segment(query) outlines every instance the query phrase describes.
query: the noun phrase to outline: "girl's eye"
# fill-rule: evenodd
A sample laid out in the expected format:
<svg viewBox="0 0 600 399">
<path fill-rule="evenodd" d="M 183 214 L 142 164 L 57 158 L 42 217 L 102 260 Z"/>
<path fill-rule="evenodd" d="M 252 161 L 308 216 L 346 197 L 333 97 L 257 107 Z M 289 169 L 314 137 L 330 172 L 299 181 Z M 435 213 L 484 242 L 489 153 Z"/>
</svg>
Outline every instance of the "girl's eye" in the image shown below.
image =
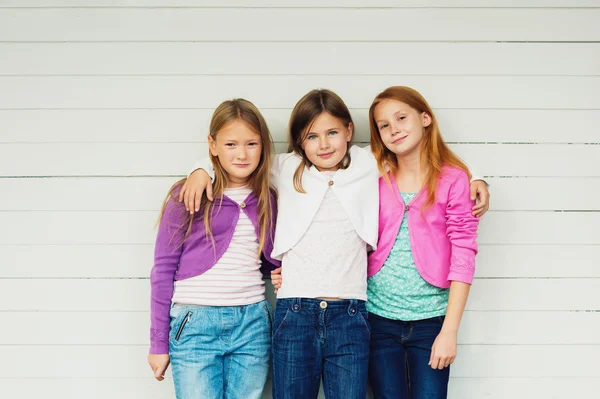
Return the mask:
<svg viewBox="0 0 600 399">
<path fill-rule="evenodd" d="M 335 135 L 339 132 L 335 131 L 330 131 L 329 134 L 331 135 Z"/>
<path fill-rule="evenodd" d="M 402 116 L 397 119 L 399 120 L 404 120 L 405 118 L 405 116 Z"/>
<path fill-rule="evenodd" d="M 380 130 L 388 127 L 388 124 L 384 124 L 379 127 Z"/>
<path fill-rule="evenodd" d="M 250 143 L 247 145 L 252 146 L 256 146 L 259 144 L 255 142 L 251 142 L 253 143 Z"/>
<path fill-rule="evenodd" d="M 226 143 L 225 146 L 231 148 L 235 147 L 235 144 L 233 143 Z"/>
<path fill-rule="evenodd" d="M 317 138 L 317 136 L 315 135 L 309 135 L 307 138 L 307 140 L 312 140 Z"/>
</svg>

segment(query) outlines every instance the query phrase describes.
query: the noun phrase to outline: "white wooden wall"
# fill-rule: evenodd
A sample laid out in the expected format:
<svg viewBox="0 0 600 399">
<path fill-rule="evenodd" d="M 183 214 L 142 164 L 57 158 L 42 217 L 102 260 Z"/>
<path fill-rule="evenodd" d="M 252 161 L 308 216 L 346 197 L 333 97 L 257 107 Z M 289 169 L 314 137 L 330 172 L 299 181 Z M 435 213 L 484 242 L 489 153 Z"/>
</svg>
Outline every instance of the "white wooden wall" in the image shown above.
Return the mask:
<svg viewBox="0 0 600 399">
<path fill-rule="evenodd" d="M 206 152 L 205 138 L 212 109 L 225 98 L 246 97 L 264 111 L 280 149 L 285 147 L 285 126 L 294 103 L 309 89 L 323 86 L 337 91 L 353 110 L 359 141 L 368 141 L 367 109 L 375 94 L 390 85 L 409 85 L 421 91 L 437 111 L 446 140 L 492 184 L 492 208 L 482 223 L 477 274 L 459 338 L 459 353 L 450 384 L 451 399 L 560 398 L 588 399 L 600 397 L 600 105 L 600 0 L 506 0 L 248 1 L 0 0 L 0 369 L 0 398 L 174 398 L 172 382 L 155 383 L 145 359 L 148 348 L 149 275 L 158 209 L 167 188 Z"/>
</svg>

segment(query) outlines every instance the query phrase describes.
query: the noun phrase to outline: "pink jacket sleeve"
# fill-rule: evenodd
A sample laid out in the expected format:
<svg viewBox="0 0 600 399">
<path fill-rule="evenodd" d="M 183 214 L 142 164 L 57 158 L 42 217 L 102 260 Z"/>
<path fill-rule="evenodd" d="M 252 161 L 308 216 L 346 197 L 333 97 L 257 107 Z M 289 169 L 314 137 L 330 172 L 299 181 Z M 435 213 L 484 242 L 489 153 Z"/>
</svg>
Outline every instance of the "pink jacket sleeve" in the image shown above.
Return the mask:
<svg viewBox="0 0 600 399">
<path fill-rule="evenodd" d="M 451 244 L 451 260 L 450 269 L 448 277 L 448 281 L 458 281 L 471 284 L 472 282 L 475 270 L 475 259 L 478 249 L 476 241 L 478 224 L 479 222 L 478 218 L 472 215 L 472 208 L 475 202 L 470 199 L 470 183 L 467 174 L 461 171 L 453 183 L 450 188 L 446 212 L 446 217 L 447 235 Z"/>
</svg>

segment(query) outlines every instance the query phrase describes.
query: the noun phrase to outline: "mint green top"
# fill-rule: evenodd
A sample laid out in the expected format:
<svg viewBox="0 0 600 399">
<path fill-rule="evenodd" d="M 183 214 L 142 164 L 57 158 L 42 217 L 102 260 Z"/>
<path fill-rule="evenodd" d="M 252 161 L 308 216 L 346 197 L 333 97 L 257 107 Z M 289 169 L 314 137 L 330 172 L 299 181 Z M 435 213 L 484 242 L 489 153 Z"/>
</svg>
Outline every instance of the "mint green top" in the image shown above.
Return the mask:
<svg viewBox="0 0 600 399">
<path fill-rule="evenodd" d="M 412 255 L 408 225 L 408 212 L 405 212 L 401 224 L 397 238 L 389 255 L 380 271 L 368 278 L 367 295 L 368 299 L 366 307 L 368 311 L 382 317 L 390 319 L 408 321 L 420 320 L 445 315 L 448 302 L 449 289 L 444 289 L 433 286 L 423 279 L 417 269 Z M 407 205 L 418 193 L 401 193 L 402 199 Z"/>
</svg>

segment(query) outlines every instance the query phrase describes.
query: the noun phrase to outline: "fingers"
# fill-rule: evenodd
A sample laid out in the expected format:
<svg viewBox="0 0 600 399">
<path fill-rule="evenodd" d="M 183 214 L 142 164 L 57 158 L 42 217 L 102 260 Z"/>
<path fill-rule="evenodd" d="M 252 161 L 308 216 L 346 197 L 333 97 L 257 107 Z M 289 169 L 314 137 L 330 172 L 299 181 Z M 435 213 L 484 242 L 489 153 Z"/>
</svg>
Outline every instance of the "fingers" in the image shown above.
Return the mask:
<svg viewBox="0 0 600 399">
<path fill-rule="evenodd" d="M 489 202 L 480 201 L 472 208 L 472 212 L 473 216 L 480 217 L 481 217 L 486 213 L 489 208 Z"/>
<path fill-rule="evenodd" d="M 275 268 L 272 272 L 271 270 L 271 275 L 273 278 L 273 275 L 281 275 L 281 267 L 280 267 L 276 269 Z"/>
<path fill-rule="evenodd" d="M 208 200 L 213 201 L 213 193 L 212 182 L 209 181 L 207 184 L 206 191 Z M 199 204 L 198 205 L 199 207 Z"/>
<path fill-rule="evenodd" d="M 198 212 L 199 211 L 202 195 L 202 193 L 197 190 L 194 194 L 193 199 L 193 206 L 194 212 Z"/>
<path fill-rule="evenodd" d="M 486 210 L 484 205 L 480 203 L 477 203 L 472 209 L 472 215 L 476 217 L 482 217 Z"/>
<path fill-rule="evenodd" d="M 187 188 L 187 179 L 186 181 L 183 185 L 180 191 L 179 192 L 179 199 L 178 197 L 179 202 L 182 202 L 184 197 L 184 193 L 186 192 Z M 188 210 L 186 206 L 186 210 L 190 211 Z"/>
<path fill-rule="evenodd" d="M 470 185 L 470 197 L 471 201 L 475 201 L 476 200 L 477 192 L 477 185 L 472 183 Z"/>
<path fill-rule="evenodd" d="M 160 381 L 164 380 L 164 376 L 167 366 L 168 365 L 163 365 L 156 367 L 156 369 L 154 371 L 154 376 L 156 380 Z"/>
<path fill-rule="evenodd" d="M 184 201 L 186 209 L 186 210 L 190 212 L 190 214 L 193 214 L 193 194 L 192 190 L 186 190 L 184 197 Z"/>
</svg>

